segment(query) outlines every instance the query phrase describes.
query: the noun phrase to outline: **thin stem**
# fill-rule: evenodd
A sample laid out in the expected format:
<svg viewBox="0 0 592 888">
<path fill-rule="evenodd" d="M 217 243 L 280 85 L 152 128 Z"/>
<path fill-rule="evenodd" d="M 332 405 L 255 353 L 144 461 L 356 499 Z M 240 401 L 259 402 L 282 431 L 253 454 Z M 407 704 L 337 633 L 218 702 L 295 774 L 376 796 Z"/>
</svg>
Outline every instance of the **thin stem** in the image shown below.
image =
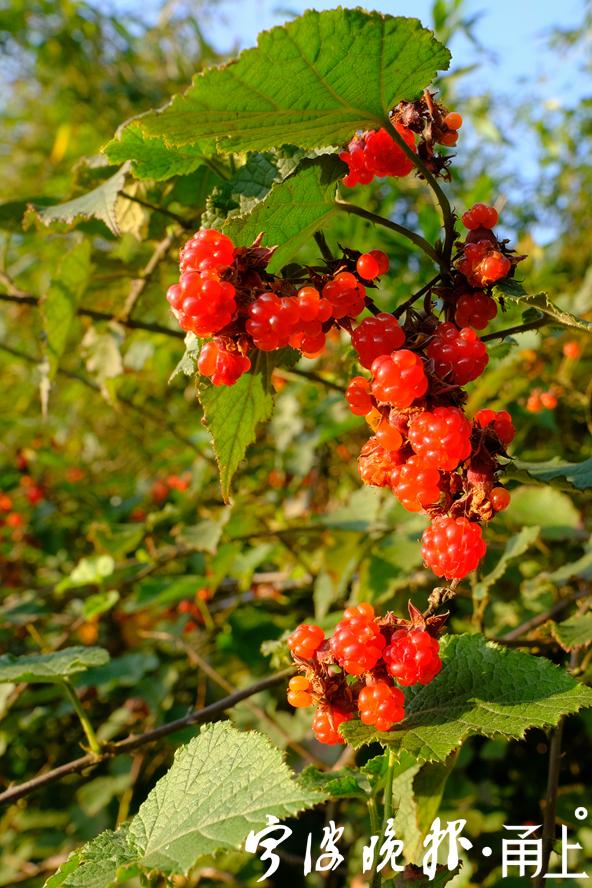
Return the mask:
<svg viewBox="0 0 592 888">
<path fill-rule="evenodd" d="M 434 277 L 418 291 L 397 307 L 393 314 L 397 319 L 409 308 L 424 295 L 428 293 L 433 286 L 440 280 L 441 276 L 440 273 Z"/>
<path fill-rule="evenodd" d="M 514 334 L 535 330 L 552 322 L 552 318 L 546 316 L 527 323 L 518 325 L 499 331 L 487 334 L 481 337 L 481 341 L 491 341 L 499 339 L 503 339 Z"/>
<path fill-rule="evenodd" d="M 555 839 L 556 809 L 561 761 L 563 730 L 566 717 L 562 717 L 557 726 L 551 733 L 547 786 L 545 799 L 544 818 L 542 844 L 542 864 L 541 871 L 534 884 L 534 888 L 541 888 L 545 883 L 544 875 L 547 871 L 551 853 Z"/>
<path fill-rule="evenodd" d="M 148 743 L 153 742 L 190 725 L 203 723 L 214 719 L 236 704 L 262 691 L 284 682 L 294 674 L 294 669 L 290 668 L 266 678 L 202 709 L 190 711 L 187 715 L 139 735 L 132 735 L 121 741 L 104 746 L 100 755 L 89 754 L 41 774 L 0 794 L 0 805 L 14 802 L 45 786 L 56 782 L 69 774 L 76 773 L 92 768 L 117 755 L 128 754 Z"/>
<path fill-rule="evenodd" d="M 69 699 L 78 717 L 87 739 L 90 750 L 96 756 L 100 756 L 102 751 L 101 745 L 97 737 L 93 727 L 79 699 L 73 686 L 68 678 L 63 678 L 60 683 Z"/>
<path fill-rule="evenodd" d="M 189 222 L 173 212 L 165 208 L 156 205 L 121 190 L 120 196 L 128 200 L 153 211 L 170 218 L 186 229 L 190 229 L 194 226 Z"/>
<path fill-rule="evenodd" d="M 369 797 L 367 804 L 370 820 L 371 832 L 374 836 L 379 834 L 379 825 L 378 814 L 375 797 Z"/>
<path fill-rule="evenodd" d="M 515 629 L 508 632 L 500 640 L 503 642 L 516 640 L 544 623 L 555 616 L 576 601 L 591 594 L 589 589 L 584 589 L 573 593 L 559 601 L 546 611 L 528 620 L 521 624 Z"/>
<path fill-rule="evenodd" d="M 434 176 L 428 169 L 418 155 L 410 148 L 389 119 L 387 120 L 387 129 L 394 140 L 418 170 L 432 189 L 441 208 L 445 233 L 445 241 L 442 256 L 440 263 L 447 271 L 450 267 L 455 231 L 455 217 L 448 198 Z"/>
<path fill-rule="evenodd" d="M 397 761 L 396 753 L 393 749 L 389 749 L 388 758 L 388 764 L 384 792 L 383 833 L 386 828 L 388 821 L 392 816 L 393 786 L 394 769 Z"/>
<path fill-rule="evenodd" d="M 412 242 L 422 250 L 431 259 L 446 272 L 447 268 L 440 257 L 430 243 L 420 235 L 395 222 L 349 202 L 338 199 L 335 202 L 336 207 L 341 211 L 361 217 L 372 223 L 385 227 L 399 234 Z"/>
</svg>

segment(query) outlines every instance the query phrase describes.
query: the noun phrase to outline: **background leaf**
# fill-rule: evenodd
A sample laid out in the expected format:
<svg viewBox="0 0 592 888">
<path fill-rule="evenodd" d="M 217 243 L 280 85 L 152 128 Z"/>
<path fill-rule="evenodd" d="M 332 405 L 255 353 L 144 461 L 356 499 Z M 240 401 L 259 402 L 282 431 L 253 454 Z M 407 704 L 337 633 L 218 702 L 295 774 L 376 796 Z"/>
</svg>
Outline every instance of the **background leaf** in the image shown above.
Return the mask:
<svg viewBox="0 0 592 888">
<path fill-rule="evenodd" d="M 53 682 L 58 681 L 62 678 L 84 671 L 91 667 L 101 666 L 109 661 L 109 654 L 104 648 L 75 646 L 47 654 L 17 656 L 6 654 L 0 657 L 0 682 Z"/>
</svg>

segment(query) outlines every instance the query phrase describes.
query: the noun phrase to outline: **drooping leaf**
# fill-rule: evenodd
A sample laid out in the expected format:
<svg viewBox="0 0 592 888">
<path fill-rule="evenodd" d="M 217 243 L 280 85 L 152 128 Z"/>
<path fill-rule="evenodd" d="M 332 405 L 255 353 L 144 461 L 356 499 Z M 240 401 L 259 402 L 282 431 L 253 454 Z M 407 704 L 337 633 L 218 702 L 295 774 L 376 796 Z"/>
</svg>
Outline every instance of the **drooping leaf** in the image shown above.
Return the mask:
<svg viewBox="0 0 592 888">
<path fill-rule="evenodd" d="M 244 245 L 252 243 L 259 233 L 264 232 L 263 243 L 267 246 L 279 245 L 269 264 L 269 270 L 274 271 L 286 264 L 295 254 L 300 246 L 311 238 L 315 231 L 325 226 L 337 211 L 335 201 L 336 181 L 344 174 L 341 161 L 327 157 L 311 161 L 305 161 L 292 176 L 272 187 L 266 198 L 255 205 L 254 209 L 246 215 L 234 217 L 224 226 L 224 230 L 234 241 Z"/>
<path fill-rule="evenodd" d="M 407 696 L 405 720 L 389 732 L 380 732 L 357 721 L 347 722 L 339 728 L 343 736 L 356 748 L 373 741 L 378 741 L 398 751 L 408 751 L 420 761 L 443 761 L 470 736 L 475 734 L 489 737 L 522 738 L 528 728 L 554 726 L 562 715 L 574 713 L 583 707 L 592 706 L 592 689 L 579 684 L 566 672 L 542 658 L 506 649 L 486 641 L 480 635 L 459 635 L 450 637 L 442 643 L 444 668 L 428 686 L 410 690 Z"/>
<path fill-rule="evenodd" d="M 560 623 L 552 623 L 552 630 L 553 634 L 563 649 L 567 651 L 571 651 L 577 648 L 592 644 L 592 613 L 576 615 Z"/>
<path fill-rule="evenodd" d="M 108 652 L 102 648 L 74 646 L 47 654 L 37 654 L 18 656 L 7 654 L 0 656 L 0 682 L 56 682 L 63 678 L 84 671 L 92 667 L 100 666 L 108 662 L 109 658 Z"/>
<path fill-rule="evenodd" d="M 579 536 L 581 532 L 581 517 L 571 498 L 565 493 L 549 486 L 541 487 L 533 485 L 519 487 L 513 491 L 511 504 L 505 515 L 505 519 L 512 527 L 533 526 L 538 526 L 542 537 L 549 539 L 567 539 Z"/>
<path fill-rule="evenodd" d="M 364 12 L 360 9 L 339 9 L 323 12 L 311 10 L 290 23 L 260 34 L 257 47 L 243 52 L 235 62 L 197 74 L 191 87 L 162 110 L 143 115 L 121 129 L 105 150 L 113 162 L 138 158 L 147 151 L 143 142 L 133 145 L 139 132 L 151 138 L 158 138 L 166 146 L 185 146 L 209 154 L 218 148 L 225 152 L 266 150 L 288 144 L 306 148 L 345 144 L 357 130 L 377 128 L 384 124 L 390 109 L 403 99 L 415 99 L 439 71 L 448 67 L 450 54 L 418 20 Z"/>
<path fill-rule="evenodd" d="M 395 811 L 394 826 L 396 835 L 404 841 L 404 858 L 407 863 L 415 864 L 421 863 L 424 852 L 423 840 L 427 834 L 434 819 L 437 816 L 445 786 L 456 760 L 456 756 L 452 755 L 445 763 L 436 762 L 416 765 L 397 776 L 393 782 L 393 807 Z"/>
<path fill-rule="evenodd" d="M 586 490 L 592 488 L 592 458 L 578 463 L 568 463 L 563 461 L 558 456 L 548 461 L 539 463 L 523 461 L 516 458 L 507 468 L 508 476 L 520 479 L 531 479 L 544 484 L 549 484 L 553 482 L 558 482 L 556 486 L 560 486 L 569 489 Z"/>
<path fill-rule="evenodd" d="M 484 598 L 488 591 L 504 574 L 510 562 L 514 559 L 524 554 L 531 545 L 537 540 L 540 530 L 539 526 L 525 526 L 516 534 L 510 537 L 500 558 L 492 571 L 476 583 L 473 593 L 474 598 L 478 600 Z"/>
<path fill-rule="evenodd" d="M 137 857 L 137 853 L 127 839 L 127 826 L 115 832 L 107 830 L 85 845 L 73 852 L 52 876 L 44 883 L 44 888 L 117 888 L 126 884 L 125 877 L 133 875 L 133 865 Z"/>
<path fill-rule="evenodd" d="M 119 601 L 120 595 L 117 590 L 109 590 L 91 595 L 84 601 L 82 615 L 86 621 L 97 617 L 111 609 Z"/>
<path fill-rule="evenodd" d="M 506 301 L 515 304 L 524 309 L 533 309 L 549 317 L 552 323 L 560 326 L 582 330 L 589 332 L 592 331 L 592 322 L 579 318 L 567 311 L 554 304 L 544 292 L 528 295 L 522 295 L 513 293 L 505 287 L 499 287 L 496 289 L 501 289 Z"/>
<path fill-rule="evenodd" d="M 95 218 L 101 220 L 113 234 L 117 236 L 121 235 L 121 230 L 117 207 L 119 193 L 124 189 L 126 175 L 130 165 L 126 163 L 109 178 L 90 191 L 66 202 L 47 207 L 37 207 L 32 204 L 26 216 L 26 221 L 36 218 L 47 227 L 59 222 L 62 226 L 72 227 L 82 219 L 90 219 Z"/>
<path fill-rule="evenodd" d="M 79 240 L 66 251 L 53 276 L 48 290 L 41 302 L 45 336 L 44 351 L 47 362 L 47 379 L 51 382 L 57 371 L 59 363 L 65 349 L 71 324 L 76 314 L 79 302 L 88 283 L 91 271 L 90 244 L 88 240 Z"/>
<path fill-rule="evenodd" d="M 149 137 L 143 131 L 138 121 L 132 120 L 119 130 L 116 137 L 105 148 L 106 153 L 112 163 L 123 163 L 131 158 L 131 172 L 139 179 L 165 180 L 173 176 L 186 175 L 196 170 L 203 161 L 203 151 L 189 144 L 179 148 L 166 143 L 160 138 Z"/>
<path fill-rule="evenodd" d="M 255 439 L 257 425 L 270 417 L 273 406 L 273 398 L 270 384 L 268 365 L 264 355 L 259 366 L 246 373 L 232 386 L 226 386 L 202 388 L 198 395 L 204 411 L 204 423 L 211 435 L 215 455 L 219 470 L 222 494 L 225 501 L 229 500 L 232 479 L 249 446 Z"/>
<path fill-rule="evenodd" d="M 177 751 L 173 765 L 168 772 L 156 785 L 131 822 L 129 833 L 131 839 L 140 850 L 140 863 L 146 867 L 157 867 L 161 872 L 185 874 L 201 856 L 225 849 L 238 848 L 245 840 L 250 830 L 264 827 L 267 813 L 281 818 L 294 815 L 325 800 L 326 796 L 321 792 L 301 786 L 283 761 L 280 753 L 262 736 L 256 733 L 241 733 L 226 722 L 207 726 L 189 744 Z"/>
</svg>

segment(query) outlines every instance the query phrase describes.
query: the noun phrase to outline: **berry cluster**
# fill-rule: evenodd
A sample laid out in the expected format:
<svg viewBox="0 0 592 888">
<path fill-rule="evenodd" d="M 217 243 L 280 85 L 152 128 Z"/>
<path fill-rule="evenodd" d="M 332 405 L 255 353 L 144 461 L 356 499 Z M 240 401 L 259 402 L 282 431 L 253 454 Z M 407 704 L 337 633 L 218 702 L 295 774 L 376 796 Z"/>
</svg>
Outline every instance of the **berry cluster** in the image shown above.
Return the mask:
<svg viewBox="0 0 592 888">
<path fill-rule="evenodd" d="M 414 165 L 402 148 L 385 129 L 360 133 L 351 140 L 346 151 L 339 154 L 340 159 L 346 163 L 349 171 L 343 180 L 344 185 L 352 187 L 358 184 L 368 184 L 376 177 L 404 177 L 410 173 Z M 411 150 L 415 151 L 415 139 L 413 133 L 401 124 L 395 124 L 395 128 L 401 137 Z"/>
<path fill-rule="evenodd" d="M 468 280 L 459 272 L 450 285 L 440 287 L 433 293 L 442 301 L 444 317 L 440 322 L 432 311 L 408 311 L 404 323 L 384 312 L 362 321 L 352 332 L 352 342 L 361 366 L 370 371 L 370 377 L 356 375 L 347 386 L 346 399 L 353 413 L 365 417 L 374 434 L 361 449 L 358 466 L 365 484 L 390 488 L 406 510 L 427 512 L 433 522 L 421 538 L 424 562 L 440 577 L 457 581 L 476 568 L 486 551 L 480 524 L 509 505 L 509 493 L 496 482 L 499 471 L 498 456 L 502 456 L 515 435 L 512 420 L 507 411 L 480 410 L 471 422 L 462 409 L 467 397 L 461 388 L 481 375 L 488 363 L 487 349 L 477 332 L 497 313 L 497 304 L 489 289 L 472 289 Z M 462 217 L 472 234 L 498 222 L 496 209 L 478 203 Z"/>
<path fill-rule="evenodd" d="M 267 352 L 290 346 L 308 357 L 315 357 L 324 350 L 327 334 L 334 325 L 348 327 L 366 308 L 366 284 L 387 272 L 389 264 L 388 257 L 378 249 L 362 255 L 349 251 L 342 260 L 335 260 L 325 269 L 303 269 L 310 280 L 304 285 L 268 273 L 266 269 L 273 252 L 260 247 L 257 241 L 251 248 L 236 248 L 227 236 L 212 229 L 201 229 L 185 244 L 180 254 L 180 279 L 167 291 L 167 299 L 181 328 L 207 340 L 201 347 L 197 367 L 200 374 L 211 379 L 213 385 L 232 385 L 251 368 L 250 354 L 255 350 Z"/>
<path fill-rule="evenodd" d="M 329 744 L 344 743 L 338 727 L 358 714 L 363 723 L 374 727 L 379 731 L 388 731 L 405 717 L 405 698 L 401 687 L 429 684 L 441 670 L 438 637 L 446 617 L 425 618 L 409 603 L 410 620 L 399 619 L 391 613 L 380 619 L 376 616 L 372 605 L 363 603 L 346 609 L 331 638 L 326 638 L 322 629 L 314 624 L 301 624 L 288 639 L 288 646 L 301 673 L 289 680 L 288 701 L 294 708 L 318 707 L 312 722 L 313 733 L 319 742 Z"/>
</svg>

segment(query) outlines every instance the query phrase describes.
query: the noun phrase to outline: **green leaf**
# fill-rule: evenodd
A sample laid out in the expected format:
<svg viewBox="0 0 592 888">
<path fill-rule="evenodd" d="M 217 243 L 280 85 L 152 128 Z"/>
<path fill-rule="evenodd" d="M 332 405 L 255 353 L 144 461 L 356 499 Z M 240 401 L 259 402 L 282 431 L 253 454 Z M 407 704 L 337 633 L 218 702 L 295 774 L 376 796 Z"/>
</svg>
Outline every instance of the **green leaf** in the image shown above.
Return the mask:
<svg viewBox="0 0 592 888">
<path fill-rule="evenodd" d="M 445 764 L 438 762 L 421 765 L 417 764 L 396 777 L 393 783 L 393 807 L 396 811 L 394 825 L 397 836 L 403 840 L 405 860 L 409 863 L 420 863 L 424 852 L 423 841 L 429 830 L 431 825 L 439 810 L 445 786 L 456 760 L 456 755 L 451 755 Z"/>
<path fill-rule="evenodd" d="M 87 620 L 97 617 L 111 609 L 119 600 L 120 596 L 118 590 L 108 590 L 110 591 L 101 592 L 91 595 L 84 601 L 82 612 L 82 616 Z"/>
<path fill-rule="evenodd" d="M 165 180 L 172 177 L 186 175 L 196 170 L 204 160 L 202 151 L 190 145 L 180 148 L 174 147 L 159 138 L 153 138 L 146 135 L 135 119 L 120 127 L 114 139 L 106 146 L 105 151 L 111 163 L 123 163 L 131 159 L 131 172 L 139 179 Z"/>
<path fill-rule="evenodd" d="M 331 217 L 337 213 L 335 201 L 336 182 L 343 174 L 343 164 L 332 156 L 310 161 L 305 161 L 293 175 L 273 187 L 266 198 L 257 204 L 249 215 L 234 217 L 224 226 L 224 231 L 236 242 L 246 245 L 251 244 L 259 233 L 263 232 L 265 246 L 279 245 L 269 264 L 269 271 L 276 271 L 288 262 L 303 244 L 307 242 L 314 232 L 327 224 Z"/>
<path fill-rule="evenodd" d="M 179 375 L 183 374 L 187 376 L 192 376 L 195 374 L 201 345 L 197 336 L 193 332 L 188 332 L 184 338 L 185 350 L 183 356 L 178 363 L 169 378 L 169 383 Z"/>
<path fill-rule="evenodd" d="M 583 330 L 588 332 L 592 331 L 592 323 L 576 316 L 561 308 L 554 304 L 544 292 L 530 295 L 516 295 L 503 288 L 504 299 L 509 302 L 513 303 L 524 309 L 534 309 L 550 318 L 554 324 L 565 327 Z"/>
<path fill-rule="evenodd" d="M 422 869 L 413 865 L 405 866 L 405 871 L 394 876 L 393 880 L 388 882 L 388 888 L 417 888 L 443 888 L 460 872 L 459 868 L 451 870 L 444 866 L 438 866 L 434 879 L 430 879 L 424 874 Z"/>
<path fill-rule="evenodd" d="M 127 840 L 127 826 L 115 832 L 109 831 L 103 832 L 90 842 L 73 852 L 52 876 L 44 884 L 44 888 L 116 888 L 125 884 L 126 873 L 131 876 L 129 868 L 138 856 Z"/>
<path fill-rule="evenodd" d="M 592 706 L 592 689 L 579 684 L 567 673 L 545 659 L 506 649 L 486 641 L 480 635 L 457 635 L 442 641 L 444 667 L 428 686 L 415 688 L 407 692 L 406 719 L 390 732 L 379 732 L 356 721 L 347 722 L 339 728 L 347 741 L 356 748 L 374 741 L 396 750 L 410 752 L 419 761 L 443 761 L 471 735 L 523 739 L 527 728 L 557 725 L 560 716 L 577 712 L 583 707 Z"/>
<path fill-rule="evenodd" d="M 268 356 L 262 354 L 260 365 L 244 375 L 232 386 L 211 386 L 202 388 L 198 396 L 204 411 L 204 422 L 212 438 L 214 451 L 219 470 L 222 495 L 225 501 L 229 502 L 231 482 L 249 446 L 255 440 L 257 425 L 270 417 L 273 407 L 273 397 L 269 379 L 270 373 L 269 369 L 270 364 Z"/>
<path fill-rule="evenodd" d="M 539 526 L 526 526 L 515 535 L 511 537 L 506 544 L 504 551 L 493 570 L 476 583 L 473 594 L 474 598 L 478 600 L 483 599 L 486 595 L 488 590 L 503 576 L 510 562 L 514 559 L 524 554 L 527 550 L 538 538 L 540 530 Z"/>
<path fill-rule="evenodd" d="M 359 9 L 339 9 L 321 13 L 311 10 L 288 24 L 260 34 L 257 47 L 243 52 L 235 62 L 197 74 L 191 87 L 162 110 L 136 118 L 130 126 L 150 137 L 159 137 L 166 146 L 188 146 L 208 154 L 219 148 L 224 152 L 261 151 L 288 144 L 306 148 L 344 144 L 356 131 L 383 126 L 390 109 L 403 99 L 415 99 L 441 69 L 447 69 L 451 55 L 418 20 L 364 12 Z M 105 149 L 112 161 L 135 156 L 123 146 L 129 141 L 128 124 Z"/>
<path fill-rule="evenodd" d="M 542 538 L 555 539 L 568 539 L 580 535 L 581 521 L 580 514 L 567 494 L 551 487 L 522 486 L 512 492 L 512 498 L 510 506 L 504 517 L 509 525 L 518 526 L 528 525 L 533 526 L 538 525 Z"/>
<path fill-rule="evenodd" d="M 57 223 L 61 223 L 73 228 L 79 220 L 95 218 L 101 220 L 116 237 L 121 234 L 120 220 L 117 213 L 118 195 L 124 188 L 126 175 L 130 164 L 124 164 L 116 173 L 89 192 L 66 202 L 47 207 L 36 207 L 32 204 L 25 217 L 25 224 L 34 216 L 44 225 L 48 227 Z"/>
<path fill-rule="evenodd" d="M 131 822 L 129 834 L 131 839 L 140 850 L 140 862 L 144 867 L 158 868 L 161 872 L 186 874 L 201 856 L 225 849 L 239 848 L 252 828 L 256 830 L 266 825 L 266 814 L 272 814 L 280 818 L 294 815 L 325 800 L 323 793 L 300 786 L 284 762 L 280 754 L 264 737 L 256 733 L 241 733 L 225 722 L 206 726 L 188 745 L 177 751 L 173 765 L 166 775 L 158 782 Z"/>
<path fill-rule="evenodd" d="M 521 479 L 527 478 L 545 484 L 549 484 L 555 481 L 563 482 L 559 485 L 568 489 L 586 490 L 592 488 L 592 458 L 578 463 L 564 463 L 559 457 L 555 457 L 551 460 L 539 463 L 523 461 L 516 459 L 507 467 L 507 475 Z"/>
<path fill-rule="evenodd" d="M 230 507 L 222 510 L 218 520 L 206 519 L 194 525 L 184 527 L 178 536 L 178 540 L 181 544 L 186 545 L 197 551 L 215 554 L 225 525 L 230 517 L 231 511 Z"/>
<path fill-rule="evenodd" d="M 552 630 L 553 634 L 563 649 L 567 651 L 571 651 L 580 647 L 586 646 L 592 643 L 592 613 L 578 615 L 570 618 L 560 623 L 552 623 Z"/>
<path fill-rule="evenodd" d="M 98 647 L 91 647 L 73 646 L 53 653 L 18 656 L 7 654 L 0 656 L 0 682 L 29 682 L 34 683 L 56 682 L 63 678 L 86 670 L 91 667 L 101 666 L 109 661 L 109 655 L 107 651 Z"/>
<path fill-rule="evenodd" d="M 72 588 L 77 588 L 89 585 L 98 585 L 102 584 L 104 580 L 113 574 L 115 567 L 114 559 L 109 555 L 100 555 L 81 559 L 71 572 L 69 576 L 63 579 L 56 587 L 56 592 L 62 592 Z"/>
<path fill-rule="evenodd" d="M 369 779 L 359 770 L 348 768 L 343 768 L 336 771 L 320 771 L 313 766 L 307 766 L 300 775 L 300 782 L 304 787 L 321 791 L 327 796 L 334 798 L 366 798 L 370 795 L 371 787 Z"/>
<path fill-rule="evenodd" d="M 70 249 L 66 251 L 53 276 L 47 293 L 43 297 L 41 305 L 45 336 L 44 351 L 48 365 L 47 376 L 49 382 L 53 379 L 66 346 L 70 327 L 77 311 L 79 302 L 86 288 L 91 273 L 90 244 L 88 240 L 82 240 L 75 243 Z"/>
</svg>

